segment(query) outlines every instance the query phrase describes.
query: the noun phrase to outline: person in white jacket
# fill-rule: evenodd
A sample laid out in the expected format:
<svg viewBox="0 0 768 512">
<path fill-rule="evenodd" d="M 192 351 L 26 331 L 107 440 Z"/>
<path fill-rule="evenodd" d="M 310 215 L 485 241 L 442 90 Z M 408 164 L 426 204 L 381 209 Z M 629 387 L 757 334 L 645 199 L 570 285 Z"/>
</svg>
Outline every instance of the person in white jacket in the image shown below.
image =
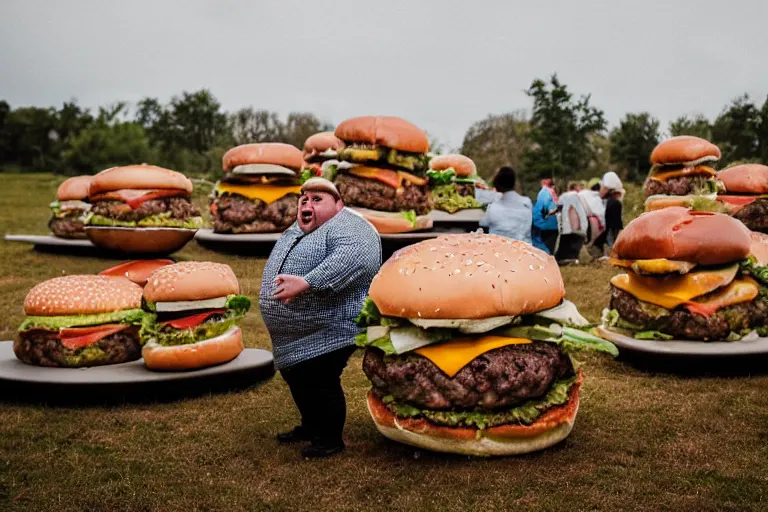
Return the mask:
<svg viewBox="0 0 768 512">
<path fill-rule="evenodd" d="M 558 205 L 562 207 L 559 216 L 560 238 L 558 248 L 555 255 L 558 262 L 565 264 L 574 263 L 578 264 L 579 253 L 586 239 L 589 225 L 584 203 L 579 195 L 581 184 L 577 182 L 569 182 L 568 191 L 559 196 Z"/>
</svg>

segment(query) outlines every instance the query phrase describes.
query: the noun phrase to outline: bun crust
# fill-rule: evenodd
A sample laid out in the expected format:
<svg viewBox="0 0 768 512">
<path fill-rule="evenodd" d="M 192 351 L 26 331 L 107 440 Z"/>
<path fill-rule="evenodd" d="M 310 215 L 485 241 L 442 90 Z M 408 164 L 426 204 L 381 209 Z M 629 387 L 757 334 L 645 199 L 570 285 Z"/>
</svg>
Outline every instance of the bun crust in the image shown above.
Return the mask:
<svg viewBox="0 0 768 512">
<path fill-rule="evenodd" d="M 383 234 L 395 234 L 429 229 L 433 227 L 433 222 L 427 215 L 417 216 L 415 226 L 409 221 L 400 215 L 392 212 L 384 212 L 356 207 L 350 207 L 350 209 L 361 215 L 374 226 L 378 233 Z"/>
<path fill-rule="evenodd" d="M 243 351 L 242 332 L 239 327 L 234 327 L 219 336 L 193 344 L 170 346 L 163 346 L 155 344 L 148 344 L 143 347 L 142 354 L 145 364 L 150 370 L 165 371 L 179 371 L 203 368 L 225 363 L 234 359 Z"/>
<path fill-rule="evenodd" d="M 425 153 L 429 151 L 429 140 L 425 132 L 411 123 L 399 117 L 385 116 L 363 116 L 349 119 L 342 122 L 335 130 L 335 136 L 347 142 L 374 144 L 401 151 L 417 153 Z"/>
<path fill-rule="evenodd" d="M 449 154 L 445 155 L 440 155 L 430 160 L 430 168 L 434 170 L 441 171 L 450 168 L 454 169 L 458 177 L 467 177 L 476 173 L 476 167 L 474 162 L 469 158 L 463 155 L 457 154 Z"/>
<path fill-rule="evenodd" d="M 750 255 L 754 257 L 758 266 L 763 266 L 768 265 L 768 235 L 758 232 L 751 231 L 750 236 L 751 243 L 750 250 Z"/>
<path fill-rule="evenodd" d="M 314 134 L 306 139 L 303 148 L 305 158 L 310 157 L 318 153 L 321 153 L 330 149 L 338 151 L 344 148 L 344 142 L 334 135 L 333 131 L 327 131 Z"/>
<path fill-rule="evenodd" d="M 129 261 L 109 268 L 99 272 L 99 275 L 118 277 L 124 277 L 133 282 L 141 286 L 145 285 L 149 276 L 157 269 L 175 263 L 171 260 L 165 259 L 156 259 L 152 260 L 139 260 Z"/>
<path fill-rule="evenodd" d="M 141 287 L 126 279 L 106 276 L 86 275 L 70 275 L 51 279 L 38 284 L 29 291 L 24 302 L 24 310 L 26 315 L 35 316 L 55 316 L 108 313 L 128 309 L 141 308 Z"/>
<path fill-rule="evenodd" d="M 89 194 L 89 189 L 93 176 L 87 175 L 83 175 L 70 178 L 61 183 L 57 190 L 57 198 L 59 201 L 80 200 L 86 199 Z"/>
<path fill-rule="evenodd" d="M 743 259 L 750 253 L 750 231 L 739 221 L 724 214 L 705 212 L 694 212 L 682 207 L 669 207 L 664 209 L 643 213 L 627 225 L 617 238 L 613 250 L 620 259 L 645 259 L 664 258 L 691 262 L 707 265 L 723 264 Z"/>
<path fill-rule="evenodd" d="M 563 281 L 555 258 L 526 243 L 495 235 L 475 234 L 452 234 L 421 242 L 401 249 L 385 262 L 372 282 L 369 295 L 383 315 L 410 318 L 439 319 L 477 319 L 497 316 L 530 314 L 556 306 L 566 296 Z"/>
<path fill-rule="evenodd" d="M 651 153 L 650 160 L 652 164 L 674 164 L 686 162 L 692 162 L 708 156 L 720 158 L 721 154 L 720 150 L 717 146 L 706 140 L 695 136 L 677 136 L 668 139 L 658 144 Z"/>
<path fill-rule="evenodd" d="M 230 266 L 221 263 L 192 261 L 172 264 L 159 268 L 149 276 L 143 292 L 144 298 L 149 302 L 165 302 L 204 300 L 240 293 L 240 288 L 236 277 Z"/>
<path fill-rule="evenodd" d="M 768 166 L 757 164 L 742 164 L 718 172 L 717 176 L 724 184 L 728 193 L 729 192 L 755 194 L 764 194 L 768 193 Z"/>
<path fill-rule="evenodd" d="M 125 189 L 181 189 L 188 193 L 192 192 L 194 184 L 185 176 L 178 172 L 152 165 L 132 165 L 107 169 L 93 176 L 89 190 L 90 197 L 106 192 Z"/>
<path fill-rule="evenodd" d="M 279 143 L 254 143 L 252 144 L 245 144 L 232 148 L 225 153 L 222 160 L 223 170 L 229 171 L 238 166 L 252 164 L 268 164 L 279 165 L 299 172 L 303 166 L 303 159 L 302 152 L 297 148 L 289 144 Z"/>
<path fill-rule="evenodd" d="M 571 387 L 568 403 L 549 410 L 542 415 L 531 425 L 504 425 L 481 430 L 470 428 L 455 428 L 436 425 L 425 419 L 397 418 L 370 390 L 367 400 L 368 409 L 379 431 L 388 438 L 410 445 L 434 451 L 482 456 L 497 456 L 527 453 L 543 449 L 562 441 L 571 431 L 578 411 L 579 403 L 579 390 L 584 377 L 580 370 L 577 382 Z"/>
</svg>

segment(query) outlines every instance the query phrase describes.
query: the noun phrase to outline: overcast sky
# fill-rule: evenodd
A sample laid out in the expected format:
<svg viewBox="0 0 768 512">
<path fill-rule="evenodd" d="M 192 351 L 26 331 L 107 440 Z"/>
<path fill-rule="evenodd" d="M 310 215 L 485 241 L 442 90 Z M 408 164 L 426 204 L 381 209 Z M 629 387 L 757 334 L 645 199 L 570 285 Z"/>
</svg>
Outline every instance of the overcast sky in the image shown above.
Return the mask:
<svg viewBox="0 0 768 512">
<path fill-rule="evenodd" d="M 182 91 L 209 88 L 229 112 L 245 106 L 280 112 L 309 111 L 334 124 L 350 116 L 372 114 L 403 115 L 449 146 L 458 148 L 469 125 L 489 114 L 530 108 L 532 101 L 523 93 L 535 77 L 545 78 L 555 72 L 575 95 L 591 93 L 593 104 L 603 109 L 612 126 L 627 112 L 649 111 L 664 123 L 682 114 L 702 113 L 712 118 L 732 99 L 745 92 L 762 102 L 768 92 L 768 0 L 637 1 L 599 0 L 557 1 L 411 0 L 270 1 L 0 0 L 0 96 L 13 105 L 57 106 L 73 97 L 86 107 L 150 96 L 166 101 Z"/>
</svg>

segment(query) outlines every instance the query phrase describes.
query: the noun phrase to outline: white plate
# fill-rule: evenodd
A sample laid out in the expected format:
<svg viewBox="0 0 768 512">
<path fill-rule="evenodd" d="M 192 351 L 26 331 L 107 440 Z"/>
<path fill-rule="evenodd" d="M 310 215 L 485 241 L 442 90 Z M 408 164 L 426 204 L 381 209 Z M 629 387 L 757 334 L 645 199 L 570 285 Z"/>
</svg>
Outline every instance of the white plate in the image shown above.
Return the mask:
<svg viewBox="0 0 768 512">
<path fill-rule="evenodd" d="M 428 216 L 431 219 L 436 223 L 445 222 L 479 223 L 485 213 L 485 211 L 481 209 L 466 209 L 464 210 L 460 210 L 453 214 L 440 210 L 431 210 Z"/>
<path fill-rule="evenodd" d="M 40 235 L 6 234 L 4 238 L 6 241 L 10 241 L 28 243 L 36 245 L 54 247 L 79 247 L 96 248 L 88 239 L 66 239 L 57 237 L 50 235 Z"/>
<path fill-rule="evenodd" d="M 208 228 L 198 230 L 195 237 L 198 240 L 205 242 L 238 243 L 249 242 L 257 242 L 261 243 L 266 242 L 276 242 L 281 237 L 282 233 L 261 233 L 239 234 L 226 234 L 214 233 L 212 229 Z"/>
<path fill-rule="evenodd" d="M 729 356 L 763 355 L 768 354 L 768 338 L 760 338 L 750 341 L 724 342 L 718 341 L 713 342 L 674 340 L 665 341 L 639 340 L 609 330 L 602 327 L 597 327 L 600 336 L 614 343 L 621 350 L 640 352 L 651 354 L 675 356 L 716 357 Z"/>
<path fill-rule="evenodd" d="M 65 368 L 45 367 L 29 365 L 18 360 L 14 354 L 12 341 L 2 341 L 0 345 L 0 381 L 57 385 L 93 385 L 138 384 L 173 381 L 252 370 L 268 368 L 273 364 L 272 352 L 261 349 L 246 349 L 235 359 L 227 363 L 198 370 L 175 372 L 157 372 L 149 370 L 144 366 L 143 359 L 126 363 L 85 368 Z"/>
</svg>

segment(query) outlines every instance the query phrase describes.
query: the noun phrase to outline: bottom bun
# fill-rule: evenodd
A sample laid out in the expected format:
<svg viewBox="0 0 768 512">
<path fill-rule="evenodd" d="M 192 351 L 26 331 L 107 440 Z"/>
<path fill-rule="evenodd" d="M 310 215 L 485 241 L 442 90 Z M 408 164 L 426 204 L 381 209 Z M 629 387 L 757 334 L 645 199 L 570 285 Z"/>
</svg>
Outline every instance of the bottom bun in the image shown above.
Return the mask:
<svg viewBox="0 0 768 512">
<path fill-rule="evenodd" d="M 356 207 L 351 207 L 350 209 L 361 215 L 373 225 L 380 234 L 393 234 L 430 229 L 433 225 L 433 221 L 427 216 L 417 216 L 415 226 L 407 219 L 397 212 L 386 212 Z"/>
<path fill-rule="evenodd" d="M 544 449 L 558 443 L 567 437 L 573 428 L 579 405 L 579 389 L 584 377 L 579 370 L 578 379 L 569 392 L 569 399 L 564 405 L 548 410 L 530 425 L 503 425 L 482 430 L 473 428 L 440 426 L 423 419 L 399 418 L 394 415 L 373 392 L 369 390 L 367 402 L 368 409 L 378 429 L 385 437 L 405 444 L 432 451 L 480 456 L 498 456 L 524 454 Z"/>
<path fill-rule="evenodd" d="M 222 364 L 233 360 L 243 351 L 242 332 L 239 327 L 233 327 L 217 337 L 192 344 L 173 346 L 163 346 L 153 342 L 147 343 L 142 350 L 142 355 L 148 369 L 161 371 L 174 371 L 196 369 Z"/>
</svg>

